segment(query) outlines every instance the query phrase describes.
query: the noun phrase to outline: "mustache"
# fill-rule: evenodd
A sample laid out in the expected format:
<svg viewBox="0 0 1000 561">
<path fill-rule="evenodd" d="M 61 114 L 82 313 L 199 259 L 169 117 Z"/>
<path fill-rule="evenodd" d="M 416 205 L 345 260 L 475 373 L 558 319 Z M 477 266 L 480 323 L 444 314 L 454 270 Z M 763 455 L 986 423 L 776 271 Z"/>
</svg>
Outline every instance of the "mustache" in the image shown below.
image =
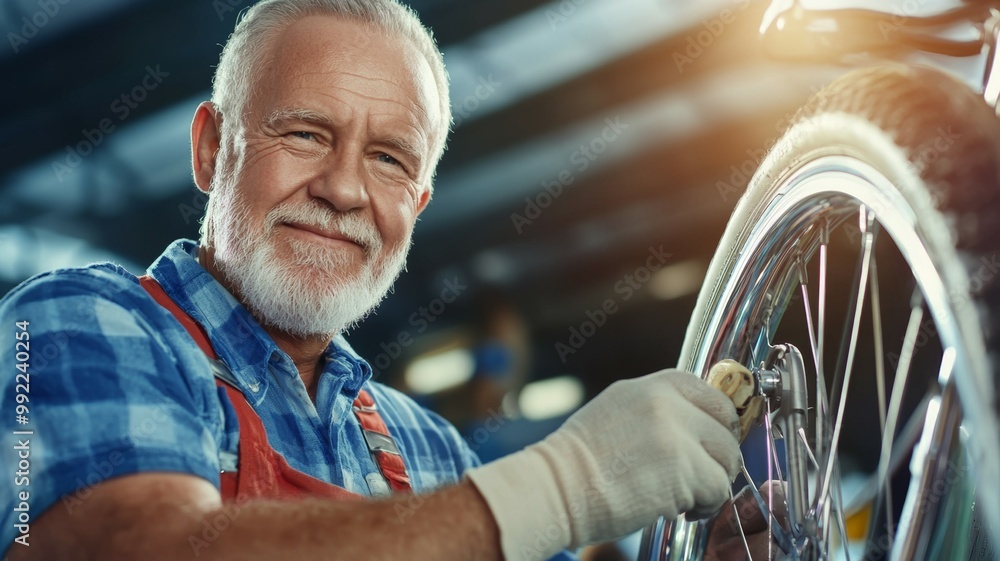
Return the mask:
<svg viewBox="0 0 1000 561">
<path fill-rule="evenodd" d="M 303 205 L 288 203 L 284 203 L 270 210 L 266 218 L 266 223 L 268 230 L 281 223 L 290 222 L 299 223 L 331 232 L 335 232 L 349 239 L 363 248 L 369 253 L 378 252 L 382 246 L 382 239 L 373 223 L 358 214 L 337 212 L 319 204 L 312 203 Z"/>
</svg>

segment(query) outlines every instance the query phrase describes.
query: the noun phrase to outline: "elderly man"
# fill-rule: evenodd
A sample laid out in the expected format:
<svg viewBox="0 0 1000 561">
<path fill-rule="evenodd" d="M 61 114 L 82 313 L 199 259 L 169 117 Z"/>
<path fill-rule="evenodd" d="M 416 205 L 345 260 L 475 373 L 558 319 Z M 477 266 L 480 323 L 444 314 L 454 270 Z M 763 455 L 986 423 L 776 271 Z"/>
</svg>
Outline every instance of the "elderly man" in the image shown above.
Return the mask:
<svg viewBox="0 0 1000 561">
<path fill-rule="evenodd" d="M 435 166 L 443 152 L 450 121 L 447 79 L 439 50 L 412 12 L 391 0 L 263 0 L 244 16 L 223 50 L 211 101 L 199 105 L 191 125 L 194 181 L 211 198 L 199 244 L 182 240 L 171 245 L 141 280 L 111 263 L 44 274 L 17 287 L 0 304 L 3 332 L 32 344 L 33 360 L 21 379 L 9 373 L 2 381 L 3 411 L 13 411 L 16 394 L 28 392 L 30 421 L 21 435 L 3 435 L 3 466 L 28 457 L 30 472 L 1 484 L 3 543 L 11 560 L 74 559 L 128 560 L 223 559 L 543 559 L 636 530 L 662 514 L 710 513 L 724 503 L 739 465 L 737 415 L 727 398 L 689 373 L 666 371 L 612 385 L 541 443 L 482 467 L 453 427 L 399 393 L 370 380 L 371 370 L 340 335 L 378 304 L 404 265 L 415 220 L 429 202 Z M 0 344 L 0 363 L 10 370 L 16 360 L 14 338 Z"/>
</svg>

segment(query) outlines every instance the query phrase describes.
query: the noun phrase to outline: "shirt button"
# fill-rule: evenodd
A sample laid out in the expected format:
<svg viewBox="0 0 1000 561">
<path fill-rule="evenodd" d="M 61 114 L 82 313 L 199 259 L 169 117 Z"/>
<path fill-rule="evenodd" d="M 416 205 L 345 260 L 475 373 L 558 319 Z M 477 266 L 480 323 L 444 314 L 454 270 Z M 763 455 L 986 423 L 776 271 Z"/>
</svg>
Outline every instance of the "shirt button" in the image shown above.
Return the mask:
<svg viewBox="0 0 1000 561">
<path fill-rule="evenodd" d="M 254 393 L 258 393 L 259 389 L 259 385 L 258 383 L 254 383 L 249 385 L 250 390 Z"/>
</svg>

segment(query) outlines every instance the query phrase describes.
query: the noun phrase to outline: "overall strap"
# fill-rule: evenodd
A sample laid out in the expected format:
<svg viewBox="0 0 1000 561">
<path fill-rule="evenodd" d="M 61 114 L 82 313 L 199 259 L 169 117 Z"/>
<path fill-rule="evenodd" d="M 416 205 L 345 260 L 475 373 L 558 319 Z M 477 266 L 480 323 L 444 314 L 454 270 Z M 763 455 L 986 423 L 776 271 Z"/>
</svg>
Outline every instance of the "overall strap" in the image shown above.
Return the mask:
<svg viewBox="0 0 1000 561">
<path fill-rule="evenodd" d="M 411 491 L 411 485 L 401 453 L 377 409 L 374 399 L 367 390 L 362 389 L 353 403 L 352 409 L 358 420 L 371 455 L 389 488 L 393 491 Z M 203 327 L 173 301 L 156 280 L 147 275 L 139 278 L 140 285 L 148 292 L 153 299 L 170 312 L 177 319 L 208 358 L 215 378 L 229 386 L 227 390 L 233 402 L 231 390 L 238 390 L 238 385 L 231 373 L 221 362 L 213 348 Z"/>
<path fill-rule="evenodd" d="M 203 352 L 212 360 L 218 360 L 218 356 L 214 350 L 203 327 L 199 324 L 175 303 L 155 279 L 147 275 L 138 278 L 140 284 L 153 299 L 172 314 L 182 325 Z"/>
<path fill-rule="evenodd" d="M 353 404 L 353 410 L 362 428 L 364 437 L 370 452 L 393 492 L 410 491 L 411 485 L 401 453 L 377 409 L 374 399 L 367 390 L 362 389 Z"/>
</svg>

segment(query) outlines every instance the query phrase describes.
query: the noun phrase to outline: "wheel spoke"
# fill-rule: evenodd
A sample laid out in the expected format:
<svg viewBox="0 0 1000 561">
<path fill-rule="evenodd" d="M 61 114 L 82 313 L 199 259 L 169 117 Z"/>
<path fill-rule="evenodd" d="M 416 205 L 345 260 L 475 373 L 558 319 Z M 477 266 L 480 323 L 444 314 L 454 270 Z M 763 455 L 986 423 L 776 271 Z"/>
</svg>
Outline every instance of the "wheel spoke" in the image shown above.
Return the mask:
<svg viewBox="0 0 1000 561">
<path fill-rule="evenodd" d="M 792 560 L 799 561 L 800 557 L 793 541 L 789 535 L 779 523 L 771 523 L 775 518 L 773 514 L 761 495 L 755 482 L 745 467 L 745 462 L 741 462 L 741 470 L 744 477 L 747 481 L 754 497 L 761 512 L 768 520 L 770 534 L 782 550 L 790 555 Z"/>
<path fill-rule="evenodd" d="M 830 525 L 825 521 L 829 521 L 831 506 L 829 502 L 825 506 L 823 513 L 824 524 L 822 528 L 823 532 L 822 539 L 822 543 L 826 544 L 827 554 L 829 554 L 830 534 Z"/>
<path fill-rule="evenodd" d="M 766 409 L 764 417 L 765 431 L 767 435 L 768 439 L 766 443 L 768 462 L 768 505 L 774 505 L 773 488 L 770 483 L 776 480 L 784 482 L 784 479 L 776 451 L 776 439 L 774 435 L 771 418 L 772 413 L 770 399 L 766 403 Z M 768 535 L 772 535 L 773 516 L 768 516 Z M 768 551 L 768 559 L 769 561 L 773 558 L 772 549 L 772 545 L 769 540 Z M 785 498 L 787 506 L 787 494 Z"/>
<path fill-rule="evenodd" d="M 879 412 L 880 429 L 884 436 L 886 429 L 886 392 L 883 331 L 882 327 L 881 306 L 877 266 L 877 259 L 873 256 L 870 268 L 870 290 L 872 310 L 872 330 L 874 350 L 878 406 Z M 886 482 L 884 489 L 886 526 L 891 541 L 894 526 L 893 519 L 891 486 Z"/>
<path fill-rule="evenodd" d="M 730 499 L 733 510 L 736 517 L 736 522 L 748 561 L 752 561 L 752 556 L 746 536 L 742 526 L 742 522 L 740 518 L 738 509 L 735 502 L 735 499 L 730 488 Z M 770 561 L 770 553 L 769 555 L 769 561 Z"/>
<path fill-rule="evenodd" d="M 782 473 L 777 457 L 776 448 L 776 439 L 774 435 L 771 418 L 773 411 L 771 410 L 770 401 L 766 401 L 766 410 L 764 418 L 765 431 L 768 436 L 768 440 L 766 444 L 769 461 L 773 463 L 774 468 L 777 474 L 777 479 L 784 480 Z M 774 478 L 769 471 L 769 477 Z"/>
<path fill-rule="evenodd" d="M 801 254 L 797 257 L 799 272 L 800 286 L 805 314 L 807 332 L 815 366 L 818 372 L 820 368 L 817 347 L 817 340 L 812 318 L 811 305 L 808 289 L 808 278 L 806 270 Z"/>
<path fill-rule="evenodd" d="M 814 503 L 814 508 L 820 506 L 826 499 L 832 479 L 835 466 L 840 433 L 842 426 L 846 403 L 847 391 L 849 387 L 857 345 L 857 341 L 865 295 L 867 291 L 868 272 L 871 261 L 875 237 L 874 216 L 865 206 L 860 206 L 860 212 L 863 241 L 859 274 L 855 278 L 855 282 L 851 292 L 855 297 L 847 353 L 844 365 L 842 381 L 830 446 L 826 458 L 826 464 Z"/>
<path fill-rule="evenodd" d="M 816 453 L 820 455 L 824 454 L 826 431 L 824 421 L 829 407 L 824 369 L 824 354 L 827 278 L 827 256 L 829 237 L 829 223 L 824 221 L 821 233 L 821 241 L 819 252 L 818 311 L 817 309 L 818 321 L 816 343 L 817 382 L 816 447 Z"/>
<path fill-rule="evenodd" d="M 870 291 L 872 307 L 872 323 L 876 378 L 879 412 L 880 430 L 884 431 L 886 423 L 886 393 L 883 340 L 879 286 L 877 270 L 877 260 L 873 254 L 870 266 Z"/>
<path fill-rule="evenodd" d="M 766 554 L 824 561 L 877 552 L 895 561 L 928 557 L 946 559 L 967 548 L 966 529 L 981 513 L 1000 521 L 1000 504 L 990 486 L 1000 468 L 996 416 L 988 386 L 991 347 L 979 324 L 1000 314 L 995 301 L 979 298 L 980 279 L 970 279 L 984 250 L 971 256 L 949 233 L 951 202 L 927 204 L 941 188 L 913 174 L 895 173 L 915 163 L 913 144 L 871 112 L 850 110 L 851 120 L 835 113 L 809 117 L 775 147 L 728 224 L 700 293 L 681 348 L 680 366 L 702 373 L 717 359 L 753 360 L 756 394 L 770 398 L 767 417 L 766 468 L 752 474 L 786 481 L 787 506 L 803 511 L 776 519 L 783 496 L 777 480 L 771 495 L 746 475 L 775 544 Z M 708 524 L 685 521 L 663 532 L 669 557 L 702 557 Z M 807 372 L 797 348 L 794 376 L 784 377 L 786 364 L 772 357 L 776 349 L 807 345 L 801 338 L 807 336 L 814 372 Z M 867 95 L 866 81 L 847 82 L 834 90 L 845 108 Z M 740 526 L 743 547 L 729 542 L 734 556 L 763 555 L 766 549 Z M 948 461 L 968 461 L 976 478 L 951 483 Z M 909 295 L 896 284 L 897 274 L 916 284 L 925 301 L 907 309 Z M 874 424 L 881 429 L 880 450 L 853 444 L 871 433 Z M 872 142 L 864 132 L 879 127 L 900 146 L 887 151 L 888 142 Z M 863 487 L 852 489 L 852 457 L 856 451 Z M 862 516 L 850 516 L 859 502 L 854 490 L 862 490 L 865 523 L 855 525 Z M 894 74 L 893 85 L 918 87 L 918 78 Z M 926 393 L 930 400 L 923 414 L 913 412 Z M 845 150 L 824 150 L 835 135 Z M 925 331 L 932 322 L 938 331 L 925 340 Z M 936 359 L 940 359 L 937 384 L 933 379 Z M 794 309 L 797 292 L 804 309 Z"/>
<path fill-rule="evenodd" d="M 929 400 L 919 443 L 915 446 L 910 464 L 911 474 L 910 485 L 900 518 L 900 523 L 891 557 L 892 561 L 915 559 L 926 543 L 923 533 L 927 530 L 927 522 L 934 516 L 920 498 L 933 495 L 940 498 L 942 492 L 932 490 L 941 460 L 940 447 L 951 432 L 957 429 L 959 410 L 954 383 L 947 383 L 941 390 L 941 394 L 935 395 Z M 955 365 L 957 352 L 953 346 L 943 350 L 938 376 L 938 380 L 949 380 Z"/>
<path fill-rule="evenodd" d="M 848 546 L 848 537 L 847 537 L 845 516 L 843 508 L 843 503 L 841 481 L 841 475 L 838 461 L 834 474 L 836 481 L 836 490 L 832 495 L 832 508 L 836 513 L 836 520 L 840 538 L 843 544 L 845 557 L 846 561 L 850 561 L 851 558 Z M 829 518 L 829 509 L 827 512 L 827 521 Z"/>
<path fill-rule="evenodd" d="M 813 469 L 818 470 L 820 466 L 808 442 L 805 432 L 805 428 L 799 428 L 797 434 L 803 448 L 807 455 L 810 462 L 813 467 Z"/>
<path fill-rule="evenodd" d="M 900 352 L 888 408 L 886 415 L 887 422 L 882 426 L 882 438 L 877 475 L 878 493 L 885 495 L 887 523 L 887 531 L 890 543 L 894 536 L 894 525 L 892 515 L 892 501 L 889 471 L 892 458 L 895 453 L 893 449 L 896 428 L 912 360 L 923 318 L 923 297 L 918 289 L 911 300 L 911 311 Z"/>
<path fill-rule="evenodd" d="M 773 462 L 774 444 L 774 439 L 773 430 L 771 424 L 771 414 L 770 399 L 765 402 L 766 409 L 764 417 L 765 429 L 767 440 L 765 444 L 767 449 L 767 460 L 768 482 L 773 481 L 772 465 L 777 468 L 777 462 Z M 768 501 L 767 524 L 768 536 L 772 535 L 772 525 L 773 495 L 771 486 L 769 484 L 768 489 Z M 768 561 L 772 560 L 772 549 L 771 540 L 769 540 L 768 547 Z"/>
<path fill-rule="evenodd" d="M 880 500 L 878 495 L 886 478 L 894 475 L 905 462 L 910 452 L 920 436 L 926 411 L 931 396 L 929 393 L 917 406 L 900 432 L 899 437 L 893 440 L 891 452 L 885 461 L 887 466 L 883 467 L 881 458 L 878 471 L 870 476 L 849 505 L 845 509 L 845 516 L 849 517 L 857 513 L 869 503 L 872 502 L 877 504 Z"/>
</svg>

